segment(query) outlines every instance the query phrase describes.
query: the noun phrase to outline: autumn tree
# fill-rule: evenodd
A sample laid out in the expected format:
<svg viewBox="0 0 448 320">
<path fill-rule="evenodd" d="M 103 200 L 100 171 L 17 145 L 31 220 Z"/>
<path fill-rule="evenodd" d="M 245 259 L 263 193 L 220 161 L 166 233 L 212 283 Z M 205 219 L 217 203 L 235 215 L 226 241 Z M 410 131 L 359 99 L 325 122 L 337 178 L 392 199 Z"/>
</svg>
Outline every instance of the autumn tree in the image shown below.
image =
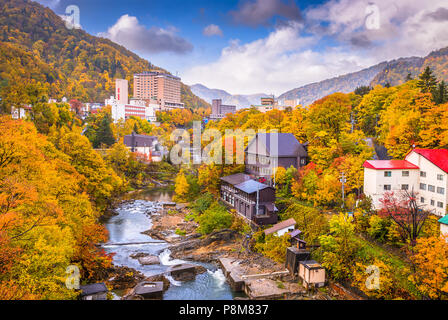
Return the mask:
<svg viewBox="0 0 448 320">
<path fill-rule="evenodd" d="M 399 194 L 395 194 L 394 192 L 389 192 L 385 193 L 384 198 L 380 200 L 382 207 L 379 213 L 380 216 L 385 217 L 390 217 L 399 227 L 404 240 L 409 242 L 411 246 L 415 246 L 417 240 L 428 217 L 430 212 L 422 209 L 422 206 L 419 206 L 417 200 L 417 194 L 413 191 L 403 191 Z"/>
<path fill-rule="evenodd" d="M 188 196 L 189 186 L 185 173 L 183 169 L 181 169 L 177 175 L 175 181 L 175 197 L 178 201 L 182 201 L 186 200 L 187 196 Z"/>
<path fill-rule="evenodd" d="M 421 293 L 432 299 L 440 299 L 448 297 L 448 247 L 447 236 L 443 237 L 437 237 L 421 238 L 416 240 L 416 244 L 414 248 L 414 253 L 411 259 L 416 268 L 416 272 L 410 277 L 413 282 Z"/>
<path fill-rule="evenodd" d="M 352 273 L 354 266 L 353 262 L 356 258 L 357 245 L 355 238 L 353 219 L 347 215 L 343 214 L 339 214 L 332 217 L 329 223 L 329 234 L 320 236 L 319 239 L 321 245 L 323 265 L 325 268 L 329 270 L 335 279 L 350 279 L 353 273 Z"/>
</svg>

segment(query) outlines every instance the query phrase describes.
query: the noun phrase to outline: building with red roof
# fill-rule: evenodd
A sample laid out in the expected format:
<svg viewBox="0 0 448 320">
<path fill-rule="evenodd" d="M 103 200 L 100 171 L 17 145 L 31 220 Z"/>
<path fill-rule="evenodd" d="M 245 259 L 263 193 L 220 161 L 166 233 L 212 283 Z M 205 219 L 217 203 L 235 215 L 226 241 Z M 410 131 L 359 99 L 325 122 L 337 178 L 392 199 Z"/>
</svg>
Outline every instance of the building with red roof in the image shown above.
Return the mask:
<svg viewBox="0 0 448 320">
<path fill-rule="evenodd" d="M 409 191 L 414 190 L 418 195 L 418 202 L 424 209 L 429 210 L 442 217 L 446 215 L 448 199 L 447 195 L 448 185 L 448 150 L 442 149 L 414 149 L 407 154 L 404 160 L 369 160 L 364 163 L 364 192 L 367 196 L 371 196 L 373 201 L 373 206 L 377 209 L 381 209 L 381 204 L 380 200 L 384 197 L 384 192 L 393 192 L 397 193 L 407 190 Z"/>
</svg>

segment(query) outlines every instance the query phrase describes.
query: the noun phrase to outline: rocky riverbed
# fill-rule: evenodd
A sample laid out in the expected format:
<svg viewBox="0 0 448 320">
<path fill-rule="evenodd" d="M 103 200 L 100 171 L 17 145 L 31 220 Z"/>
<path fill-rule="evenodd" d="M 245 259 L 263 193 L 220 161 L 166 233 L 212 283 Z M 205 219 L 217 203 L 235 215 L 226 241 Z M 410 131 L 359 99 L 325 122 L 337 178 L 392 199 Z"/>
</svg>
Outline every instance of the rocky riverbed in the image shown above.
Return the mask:
<svg viewBox="0 0 448 320">
<path fill-rule="evenodd" d="M 201 299 L 205 300 L 210 299 L 229 300 L 235 298 L 223 274 L 216 264 L 194 261 L 194 277 L 190 275 L 188 279 L 177 272 L 173 278 L 170 273 L 170 269 L 179 264 L 188 263 L 184 259 L 172 257 L 169 248 L 170 244 L 179 241 L 183 238 L 175 234 L 175 230 L 170 230 L 163 234 L 160 230 L 160 236 L 148 236 L 148 230 L 152 230 L 153 222 L 163 215 L 162 203 L 171 199 L 162 194 L 157 194 L 162 196 L 163 201 L 157 201 L 161 197 L 151 198 L 146 194 L 140 200 L 138 192 L 132 195 L 135 199 L 129 199 L 119 204 L 115 210 L 116 214 L 109 218 L 106 222 L 106 226 L 109 232 L 109 242 L 103 246 L 106 251 L 113 254 L 114 269 L 109 270 L 108 286 L 113 289 L 117 299 L 123 298 L 139 283 L 143 281 L 155 281 L 164 283 L 163 299 L 190 300 Z"/>
</svg>

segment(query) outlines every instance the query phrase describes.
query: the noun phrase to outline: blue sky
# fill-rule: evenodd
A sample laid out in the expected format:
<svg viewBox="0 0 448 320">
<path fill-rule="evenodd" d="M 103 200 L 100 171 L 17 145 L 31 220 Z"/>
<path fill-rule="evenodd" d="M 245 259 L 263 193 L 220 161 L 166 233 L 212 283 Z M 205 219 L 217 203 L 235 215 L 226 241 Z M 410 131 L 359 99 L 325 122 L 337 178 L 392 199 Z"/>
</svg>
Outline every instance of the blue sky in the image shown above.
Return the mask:
<svg viewBox="0 0 448 320">
<path fill-rule="evenodd" d="M 155 64 L 181 76 L 187 84 L 201 83 L 209 87 L 223 89 L 235 94 L 268 93 L 280 94 L 291 89 L 305 84 L 365 68 L 379 62 L 404 56 L 425 55 L 431 51 L 448 45 L 448 36 L 445 31 L 448 26 L 448 6 L 445 0 L 430 0 L 423 2 L 419 0 L 324 0 L 317 1 L 293 0 L 223 0 L 219 1 L 203 0 L 129 0 L 125 1 L 105 0 L 43 0 L 39 2 L 52 8 L 57 14 L 64 15 L 67 5 L 77 5 L 80 10 L 80 23 L 83 29 L 92 34 L 109 38 L 135 52 Z"/>
</svg>

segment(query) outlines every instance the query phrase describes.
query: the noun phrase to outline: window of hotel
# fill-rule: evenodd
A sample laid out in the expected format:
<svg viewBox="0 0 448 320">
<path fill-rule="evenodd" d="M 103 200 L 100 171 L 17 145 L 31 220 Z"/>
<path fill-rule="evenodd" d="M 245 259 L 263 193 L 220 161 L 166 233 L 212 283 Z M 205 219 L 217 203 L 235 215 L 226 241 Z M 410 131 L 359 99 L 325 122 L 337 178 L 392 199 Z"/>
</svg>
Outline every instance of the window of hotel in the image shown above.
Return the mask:
<svg viewBox="0 0 448 320">
<path fill-rule="evenodd" d="M 384 185 L 384 191 L 390 191 L 391 189 L 391 185 Z"/>
<path fill-rule="evenodd" d="M 409 190 L 409 185 L 407 184 L 403 184 L 402 186 L 401 184 L 401 189 L 404 190 Z"/>
<path fill-rule="evenodd" d="M 420 201 L 421 203 L 425 203 L 425 198 L 421 197 Z"/>
<path fill-rule="evenodd" d="M 431 202 L 431 206 L 434 206 L 435 205 L 435 201 L 433 200 L 431 200 L 430 204 Z"/>
<path fill-rule="evenodd" d="M 445 189 L 441 187 L 437 187 L 437 193 L 438 193 L 443 195 L 445 193 Z"/>
<path fill-rule="evenodd" d="M 431 185 L 428 185 L 428 191 L 433 192 L 435 192 L 435 186 Z"/>
<path fill-rule="evenodd" d="M 384 177 L 391 177 L 391 173 L 393 172 L 390 171 L 385 171 L 384 173 Z"/>
<path fill-rule="evenodd" d="M 402 171 L 402 176 L 405 177 L 409 177 L 409 171 Z"/>
<path fill-rule="evenodd" d="M 426 172 L 422 171 L 420 173 L 420 177 L 426 177 Z"/>
<path fill-rule="evenodd" d="M 443 181 L 443 174 L 437 174 L 437 180 L 442 181 Z"/>
<path fill-rule="evenodd" d="M 420 190 L 426 190 L 426 184 L 420 183 Z"/>
<path fill-rule="evenodd" d="M 439 208 L 443 208 L 444 207 L 443 202 L 438 202 L 437 205 Z"/>
</svg>

